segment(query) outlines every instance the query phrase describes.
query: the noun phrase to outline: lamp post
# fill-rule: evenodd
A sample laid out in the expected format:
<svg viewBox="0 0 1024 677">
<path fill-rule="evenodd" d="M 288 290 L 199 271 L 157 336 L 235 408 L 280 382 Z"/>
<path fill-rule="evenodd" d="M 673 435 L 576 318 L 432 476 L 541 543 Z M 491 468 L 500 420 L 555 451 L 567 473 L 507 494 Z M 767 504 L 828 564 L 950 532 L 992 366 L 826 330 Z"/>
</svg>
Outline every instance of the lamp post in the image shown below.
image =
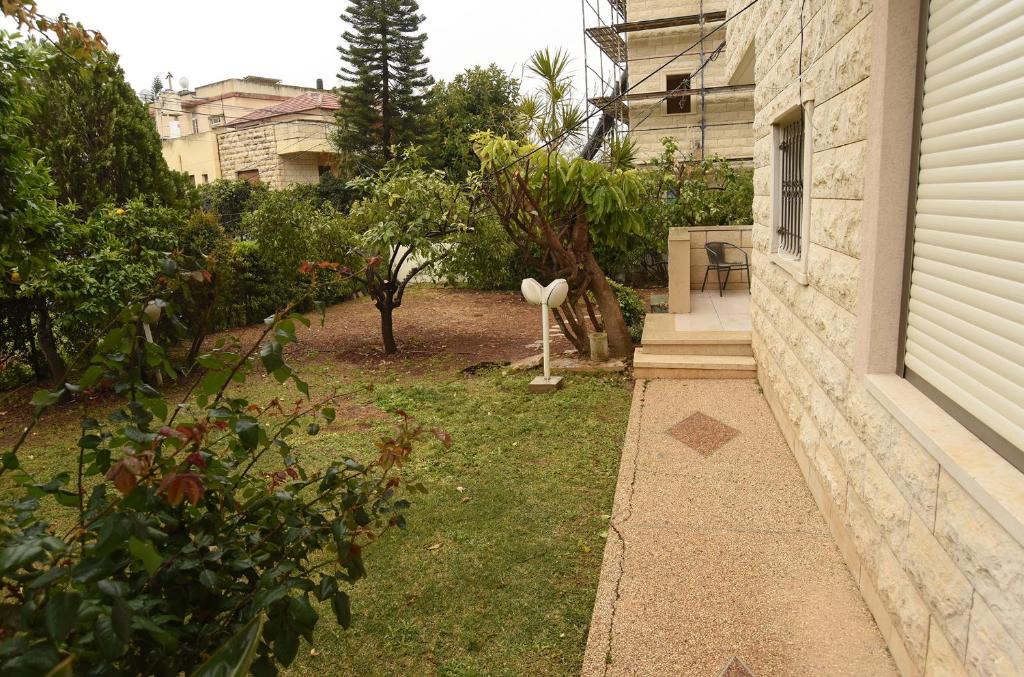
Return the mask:
<svg viewBox="0 0 1024 677">
<path fill-rule="evenodd" d="M 556 279 L 546 287 L 542 287 L 533 277 L 522 280 L 521 290 L 525 299 L 531 304 L 541 306 L 542 313 L 543 375 L 534 379 L 529 386 L 530 392 L 539 393 L 548 393 L 560 389 L 562 385 L 562 376 L 552 377 L 550 373 L 550 350 L 549 311 L 560 306 L 566 300 L 568 292 L 568 283 L 563 279 Z"/>
</svg>

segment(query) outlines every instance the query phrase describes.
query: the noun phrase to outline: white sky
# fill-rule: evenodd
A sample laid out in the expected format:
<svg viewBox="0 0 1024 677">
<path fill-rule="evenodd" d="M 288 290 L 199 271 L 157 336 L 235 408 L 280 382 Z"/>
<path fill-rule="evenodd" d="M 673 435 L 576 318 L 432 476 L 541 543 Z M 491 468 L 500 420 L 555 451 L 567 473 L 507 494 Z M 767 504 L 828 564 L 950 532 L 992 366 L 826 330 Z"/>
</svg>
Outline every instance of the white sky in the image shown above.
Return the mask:
<svg viewBox="0 0 1024 677">
<path fill-rule="evenodd" d="M 119 54 L 128 80 L 136 90 L 148 89 L 154 75 L 172 73 L 177 90 L 179 77 L 187 77 L 192 87 L 229 78 L 253 75 L 279 78 L 286 84 L 314 86 L 317 78 L 323 78 L 326 87 L 332 87 L 341 62 L 336 50 L 343 28 L 339 15 L 347 2 L 336 0 L 218 0 L 166 2 L 147 0 L 38 0 L 41 13 L 52 16 L 62 12 L 91 29 L 100 30 L 108 40 L 111 49 Z M 423 26 L 428 35 L 426 50 L 433 77 L 448 79 L 470 66 L 495 63 L 518 77 L 523 63 L 536 48 L 563 47 L 574 55 L 573 69 L 582 77 L 582 25 L 580 0 L 420 0 L 421 12 L 427 16 Z"/>
</svg>

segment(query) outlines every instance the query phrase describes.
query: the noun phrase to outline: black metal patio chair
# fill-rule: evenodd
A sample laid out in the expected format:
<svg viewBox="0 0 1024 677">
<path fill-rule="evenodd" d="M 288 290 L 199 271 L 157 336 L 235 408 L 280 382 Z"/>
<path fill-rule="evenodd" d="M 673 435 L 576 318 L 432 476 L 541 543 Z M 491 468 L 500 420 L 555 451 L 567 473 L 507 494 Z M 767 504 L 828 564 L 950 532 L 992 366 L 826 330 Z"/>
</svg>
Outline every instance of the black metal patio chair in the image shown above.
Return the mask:
<svg viewBox="0 0 1024 677">
<path fill-rule="evenodd" d="M 728 282 L 729 276 L 732 270 L 746 271 L 748 293 L 750 289 L 750 278 L 749 259 L 747 254 L 741 247 L 725 242 L 707 242 L 705 248 L 709 263 L 707 267 L 701 289 L 703 293 L 710 271 L 715 270 L 719 281 L 720 296 L 724 296 L 724 290 Z M 726 260 L 726 247 L 738 250 L 743 257 L 743 262 Z M 726 272 L 723 282 L 722 271 Z"/>
</svg>

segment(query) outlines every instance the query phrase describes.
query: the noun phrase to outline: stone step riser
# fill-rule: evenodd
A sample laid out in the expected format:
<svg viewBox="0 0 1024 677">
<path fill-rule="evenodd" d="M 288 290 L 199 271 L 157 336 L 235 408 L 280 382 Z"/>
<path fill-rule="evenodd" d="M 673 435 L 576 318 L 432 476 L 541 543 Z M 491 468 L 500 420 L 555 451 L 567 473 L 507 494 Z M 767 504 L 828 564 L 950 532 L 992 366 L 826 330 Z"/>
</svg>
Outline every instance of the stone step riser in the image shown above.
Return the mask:
<svg viewBox="0 0 1024 677">
<path fill-rule="evenodd" d="M 702 369 L 674 368 L 643 368 L 634 368 L 634 379 L 756 379 L 756 370 Z"/>
<path fill-rule="evenodd" d="M 647 355 L 707 355 L 730 356 L 743 356 L 752 357 L 753 354 L 751 343 L 729 344 L 722 344 L 706 343 L 702 344 L 686 343 L 678 343 L 676 344 L 665 344 L 643 345 L 641 351 Z"/>
</svg>

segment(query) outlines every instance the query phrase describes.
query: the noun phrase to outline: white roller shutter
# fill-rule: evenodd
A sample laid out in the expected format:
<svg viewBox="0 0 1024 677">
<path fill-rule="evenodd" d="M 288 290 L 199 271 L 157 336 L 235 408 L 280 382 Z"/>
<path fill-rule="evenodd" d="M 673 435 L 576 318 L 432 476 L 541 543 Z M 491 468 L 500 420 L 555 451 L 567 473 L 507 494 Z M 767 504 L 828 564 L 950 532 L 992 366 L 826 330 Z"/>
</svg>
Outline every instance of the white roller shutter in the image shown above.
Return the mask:
<svg viewBox="0 0 1024 677">
<path fill-rule="evenodd" d="M 931 0 L 929 11 L 921 132 L 919 173 L 907 323 L 905 363 L 908 377 L 925 384 L 965 416 L 982 438 L 1001 446 L 1024 450 L 1024 0 Z"/>
</svg>

